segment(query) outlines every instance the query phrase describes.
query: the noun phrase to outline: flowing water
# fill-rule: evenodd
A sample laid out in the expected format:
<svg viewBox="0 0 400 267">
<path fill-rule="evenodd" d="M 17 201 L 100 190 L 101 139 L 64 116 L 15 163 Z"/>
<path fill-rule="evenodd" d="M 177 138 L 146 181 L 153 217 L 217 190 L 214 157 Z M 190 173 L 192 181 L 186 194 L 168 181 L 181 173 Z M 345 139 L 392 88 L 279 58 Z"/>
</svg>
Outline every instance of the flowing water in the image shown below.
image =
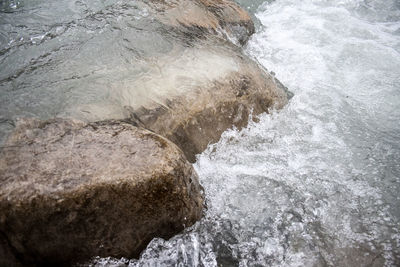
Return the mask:
<svg viewBox="0 0 400 267">
<path fill-rule="evenodd" d="M 210 146 L 199 156 L 194 166 L 205 189 L 208 207 L 203 220 L 169 240 L 154 239 L 138 260 L 128 259 L 96 258 L 92 265 L 167 266 L 400 266 L 400 20 L 400 0 L 304 0 L 240 1 L 240 3 L 256 15 L 259 25 L 258 30 L 244 50 L 277 76 L 295 95 L 284 109 L 259 116 L 259 122 L 250 124 L 246 129 L 226 131 L 218 143 Z M 12 10 L 19 2 L 12 1 L 1 5 L 2 10 Z M 36 40 L 51 45 L 51 34 Z M 89 53 L 91 42 L 86 41 L 82 53 Z M 23 40 L 16 40 L 10 49 L 17 45 L 24 47 Z M 53 28 L 48 31 L 63 31 L 65 25 L 60 22 L 60 28 Z M 92 31 L 100 31 L 100 26 Z"/>
<path fill-rule="evenodd" d="M 97 259 L 94 264 L 127 264 L 131 266 L 400 266 L 400 260 L 400 2 L 387 0 L 347 0 L 339 1 L 317 0 L 279 0 L 254 7 L 254 1 L 240 1 L 254 11 L 261 25 L 245 51 L 273 72 L 295 95 L 283 110 L 260 116 L 260 121 L 241 131 L 231 130 L 226 132 L 218 144 L 211 145 L 199 156 L 195 166 L 207 195 L 208 209 L 204 218 L 192 228 L 168 241 L 157 239 L 153 240 L 139 260 Z"/>
</svg>

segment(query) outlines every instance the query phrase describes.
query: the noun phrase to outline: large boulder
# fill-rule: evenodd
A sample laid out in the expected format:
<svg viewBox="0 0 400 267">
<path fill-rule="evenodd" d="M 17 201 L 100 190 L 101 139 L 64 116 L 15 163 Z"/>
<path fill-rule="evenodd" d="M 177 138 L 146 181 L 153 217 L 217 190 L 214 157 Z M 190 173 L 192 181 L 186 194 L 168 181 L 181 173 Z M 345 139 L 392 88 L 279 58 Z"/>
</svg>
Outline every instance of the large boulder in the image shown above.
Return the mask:
<svg viewBox="0 0 400 267">
<path fill-rule="evenodd" d="M 129 106 L 131 123 L 151 130 L 171 140 L 182 149 L 189 161 L 194 162 L 196 154 L 201 153 L 210 143 L 217 142 L 224 131 L 233 126 L 240 128 L 246 126 L 251 114 L 255 116 L 271 109 L 278 109 L 284 106 L 288 100 L 288 91 L 274 76 L 269 74 L 260 66 L 242 54 L 238 48 L 234 48 L 231 44 L 227 43 L 220 47 L 215 46 L 213 50 L 220 50 L 215 55 L 200 59 L 204 61 L 208 61 L 210 65 L 219 65 L 218 70 L 212 73 L 204 72 L 203 77 L 215 75 L 219 78 L 204 80 L 200 83 L 193 82 L 193 79 L 188 78 L 182 82 L 192 84 L 179 94 L 166 94 L 161 97 L 162 91 L 153 91 L 149 88 L 148 93 L 156 95 L 157 101 L 148 104 L 144 102 L 135 107 Z M 196 73 L 196 64 L 192 65 L 184 65 L 186 71 L 195 73 L 192 78 L 198 75 L 202 75 L 201 70 Z M 164 69 L 175 68 L 176 62 L 171 62 L 170 66 Z M 129 95 L 134 99 L 137 93 L 133 92 Z M 165 88 L 171 85 L 166 83 Z M 196 59 L 190 63 L 196 63 Z M 218 43 L 215 39 L 213 43 Z M 157 78 L 151 82 L 156 82 Z M 170 77 L 174 77 L 173 73 Z"/>
<path fill-rule="evenodd" d="M 202 216 L 203 197 L 196 173 L 183 154 L 172 142 L 152 132 L 121 122 L 101 122 L 87 124 L 79 121 L 55 119 L 50 121 L 28 120 L 22 121 L 7 141 L 0 155 L 0 265 L 25 264 L 68 264 L 94 256 L 137 257 L 150 240 L 156 236 L 168 238 L 192 224 Z"/>
</svg>

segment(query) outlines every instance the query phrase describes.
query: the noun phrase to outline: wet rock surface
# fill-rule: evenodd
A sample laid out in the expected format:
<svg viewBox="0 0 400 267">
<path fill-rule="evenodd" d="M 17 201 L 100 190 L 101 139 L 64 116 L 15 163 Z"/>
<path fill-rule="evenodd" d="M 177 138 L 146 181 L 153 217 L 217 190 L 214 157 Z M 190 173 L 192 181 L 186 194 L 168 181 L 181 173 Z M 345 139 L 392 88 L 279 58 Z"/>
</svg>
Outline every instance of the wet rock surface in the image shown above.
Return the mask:
<svg viewBox="0 0 400 267">
<path fill-rule="evenodd" d="M 182 149 L 189 161 L 194 162 L 196 154 L 201 153 L 211 143 L 218 141 L 221 135 L 225 130 L 234 126 L 240 129 L 247 125 L 250 115 L 256 115 L 265 112 L 272 108 L 280 108 L 287 103 L 287 89 L 273 76 L 268 74 L 257 64 L 241 54 L 240 50 L 232 48 L 228 55 L 236 69 L 228 73 L 222 78 L 194 88 L 192 90 L 151 108 L 141 107 L 137 109 L 132 109 L 130 121 L 132 124 L 142 126 L 170 139 Z M 224 51 L 221 51 L 220 57 L 224 57 Z M 229 48 L 229 43 L 224 45 Z"/>
<path fill-rule="evenodd" d="M 196 173 L 183 154 L 173 143 L 158 135 L 122 122 L 93 123 L 87 124 L 79 121 L 65 120 L 40 121 L 36 120 L 23 120 L 4 146 L 0 159 L 0 206 L 1 258 L 8 258 L 10 250 L 20 262 L 27 264 L 65 264 L 95 256 L 136 257 L 152 238 L 156 236 L 168 238 L 192 224 L 201 217 L 203 205 L 203 197 Z"/>
<path fill-rule="evenodd" d="M 173 1 L 169 1 L 167 5 L 165 1 L 151 1 L 151 3 L 156 4 L 155 9 L 158 11 L 156 15 L 165 25 L 169 25 L 177 28 L 178 29 L 186 28 L 192 32 L 195 28 L 205 30 L 213 34 L 219 34 L 226 38 L 235 42 L 240 45 L 244 45 L 255 30 L 253 22 L 247 12 L 234 2 L 229 0 L 206 0 L 184 1 L 177 0 Z"/>
</svg>

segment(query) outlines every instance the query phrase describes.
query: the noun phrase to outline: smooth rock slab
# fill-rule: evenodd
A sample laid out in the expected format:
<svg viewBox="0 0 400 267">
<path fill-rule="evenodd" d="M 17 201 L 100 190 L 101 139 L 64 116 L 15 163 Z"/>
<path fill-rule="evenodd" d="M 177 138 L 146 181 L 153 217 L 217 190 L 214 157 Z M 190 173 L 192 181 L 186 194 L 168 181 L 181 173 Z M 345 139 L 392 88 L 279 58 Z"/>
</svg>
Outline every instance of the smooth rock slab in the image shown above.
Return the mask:
<svg viewBox="0 0 400 267">
<path fill-rule="evenodd" d="M 162 137 L 149 131 L 116 121 L 86 124 L 79 121 L 55 119 L 50 121 L 26 120 L 20 122 L 13 134 L 8 139 L 0 155 L 0 252 L 1 264 L 6 264 L 11 254 L 24 264 L 68 264 L 95 256 L 136 257 L 152 238 L 157 236 L 168 238 L 192 224 L 201 217 L 203 205 L 202 190 L 195 172 L 181 151 L 173 143 Z"/>
</svg>

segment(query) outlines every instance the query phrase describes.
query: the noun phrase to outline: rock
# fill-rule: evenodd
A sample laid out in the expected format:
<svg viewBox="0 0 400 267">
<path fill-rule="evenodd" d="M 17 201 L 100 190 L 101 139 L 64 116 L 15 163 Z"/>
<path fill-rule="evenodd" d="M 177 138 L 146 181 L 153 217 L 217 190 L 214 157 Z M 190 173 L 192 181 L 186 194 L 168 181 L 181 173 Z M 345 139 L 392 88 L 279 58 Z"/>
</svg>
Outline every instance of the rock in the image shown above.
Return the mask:
<svg viewBox="0 0 400 267">
<path fill-rule="evenodd" d="M 133 51 L 144 51 L 142 60 L 134 62 L 147 72 L 129 79 L 129 74 L 119 77 L 125 71 L 117 67 L 111 70 L 116 74 L 110 79 L 118 78 L 109 85 L 108 96 L 101 100 L 81 105 L 74 103 L 62 113 L 63 117 L 77 118 L 88 122 L 113 119 L 122 120 L 130 119 L 131 123 L 151 130 L 171 140 L 181 148 L 190 162 L 195 162 L 195 155 L 202 152 L 208 144 L 218 141 L 222 133 L 233 126 L 240 128 L 247 125 L 249 114 L 257 115 L 272 108 L 280 108 L 287 103 L 287 91 L 276 78 L 244 54 L 240 48 L 228 40 L 239 39 L 245 42 L 254 31 L 254 27 L 248 14 L 232 1 L 218 0 L 169 1 L 151 0 L 146 5 L 149 15 L 159 24 L 150 29 L 148 25 L 142 27 L 153 34 L 144 36 L 142 41 L 153 48 L 149 50 L 137 41 L 131 43 Z M 231 32 L 223 38 L 217 32 Z M 150 45 L 155 42 L 161 45 L 156 47 Z M 234 27 L 241 27 L 246 30 L 238 30 Z M 172 47 L 168 47 L 167 43 L 173 43 Z M 141 39 L 140 33 L 137 39 Z"/>
<path fill-rule="evenodd" d="M 171 97 L 166 95 L 163 100 L 159 98 L 157 103 L 148 106 L 142 105 L 138 108 L 130 108 L 131 123 L 151 130 L 171 140 L 182 149 L 189 161 L 194 162 L 196 154 L 200 153 L 211 143 L 218 141 L 221 135 L 225 130 L 234 126 L 240 129 L 248 124 L 249 114 L 257 115 L 273 108 L 279 109 L 287 103 L 288 97 L 287 89 L 273 76 L 268 73 L 260 66 L 242 54 L 240 50 L 226 43 L 220 48 L 216 46 L 214 50 L 220 49 L 215 63 L 220 65 L 217 72 L 212 73 L 220 76 L 215 79 L 210 79 L 202 84 L 193 83 L 185 92 Z M 195 67 L 187 66 L 186 70 L 189 71 Z M 204 60 L 209 60 L 212 66 L 212 57 Z M 219 43 L 215 39 L 213 43 Z M 173 62 L 170 67 L 174 66 Z"/>
<path fill-rule="evenodd" d="M 43 58 L 52 57 L 48 62 L 39 68 L 34 66 L 35 72 L 21 72 L 20 80 L 14 81 L 13 75 L 0 81 L 0 91 L 3 86 L 21 88 L 17 90 L 7 90 L 4 98 L 0 100 L 0 113 L 5 114 L 4 119 L 0 121 L 0 139 L 5 131 L 10 132 L 9 122 L 16 117 L 34 116 L 44 119 L 58 117 L 78 119 L 87 122 L 130 119 L 131 123 L 151 130 L 170 139 L 182 149 L 189 160 L 193 162 L 196 154 L 204 150 L 207 144 L 217 141 L 223 131 L 233 126 L 240 128 L 246 125 L 251 110 L 256 115 L 273 107 L 280 108 L 287 102 L 287 94 L 277 79 L 244 54 L 238 45 L 244 44 L 254 31 L 254 25 L 247 12 L 230 0 L 157 0 L 145 1 L 116 2 L 89 16 L 83 14 L 79 24 L 102 30 L 82 31 L 82 27 L 74 27 L 72 22 L 68 35 L 55 36 L 51 49 L 43 46 Z M 65 45 L 68 49 L 57 47 L 71 36 L 89 38 L 84 46 L 72 39 Z M 21 62 L 17 59 L 29 55 L 30 46 L 24 55 L 14 54 L 9 57 L 10 62 Z M 98 25 L 99 21 L 107 21 L 107 25 Z"/>
<path fill-rule="evenodd" d="M 238 65 L 247 61 L 236 45 L 244 44 L 254 31 L 254 25 L 247 12 L 230 0 L 172 0 L 130 1 L 124 0 L 102 5 L 92 2 L 86 3 L 84 10 L 79 1 L 72 4 L 64 0 L 57 7 L 67 3 L 68 13 L 53 24 L 60 26 L 43 33 L 46 37 L 42 42 L 34 44 L 26 43 L 23 50 L 13 46 L 0 57 L 5 66 L 11 66 L 0 70 L 0 91 L 3 95 L 0 99 L 0 143 L 4 140 L 6 135 L 12 131 L 9 122 L 21 117 L 36 117 L 42 119 L 49 119 L 57 117 L 78 119 L 87 122 L 110 120 L 123 120 L 130 117 L 133 110 L 143 108 L 151 110 L 172 101 L 177 97 L 200 90 L 203 86 L 207 92 L 212 84 L 231 79 L 235 73 L 239 73 L 237 80 L 241 78 Z M 21 32 L 21 24 L 30 30 L 25 35 L 30 36 L 32 32 L 42 33 L 43 29 L 39 18 L 31 19 L 22 11 L 14 13 L 12 18 L 4 18 L 9 24 L 7 31 Z M 40 7 L 42 13 L 52 13 L 45 5 Z"/>
<path fill-rule="evenodd" d="M 144 76 L 118 87 L 113 88 L 110 94 L 112 101 L 105 103 L 104 102 L 81 106 L 73 109 L 68 115 L 72 117 L 90 121 L 114 119 L 123 120 L 129 119 L 132 124 L 149 129 L 171 140 L 182 149 L 189 161 L 195 162 L 195 155 L 202 152 L 208 144 L 218 141 L 222 133 L 233 126 L 240 128 L 246 126 L 251 112 L 255 115 L 268 111 L 273 108 L 279 109 L 288 102 L 288 90 L 272 75 L 255 62 L 242 53 L 241 49 L 231 43 L 216 37 L 210 36 L 199 45 L 172 52 L 165 57 L 159 57 L 159 63 L 163 69 L 149 72 L 148 76 Z"/>
<path fill-rule="evenodd" d="M 0 233 L 0 266 L 9 267 L 17 267 L 22 266 L 21 262 L 17 259 L 13 252 L 11 246 L 10 248 L 9 243 L 5 236 L 4 237 L 2 233 Z"/>
<path fill-rule="evenodd" d="M 153 15 L 166 25 L 169 25 L 179 29 L 186 28 L 190 31 L 198 32 L 199 28 L 213 34 L 219 34 L 227 38 L 237 44 L 244 45 L 255 30 L 253 22 L 249 14 L 234 2 L 229 0 L 199 0 L 187 1 L 177 0 L 169 1 L 167 5 L 164 1 L 153 0 L 149 2 L 155 5 L 153 9 L 158 11 Z"/>
<path fill-rule="evenodd" d="M 11 254 L 19 260 L 14 263 L 46 265 L 69 264 L 95 256 L 136 257 L 152 238 L 158 237 L 168 238 L 194 223 L 202 216 L 203 200 L 202 191 L 196 174 L 180 150 L 170 141 L 152 132 L 121 122 L 112 121 L 87 124 L 76 120 L 55 119 L 47 121 L 42 121 L 30 119 L 21 121 L 14 132 L 8 139 L 0 155 L 0 253 L 1 265 L 6 257 L 11 264 Z"/>
</svg>

